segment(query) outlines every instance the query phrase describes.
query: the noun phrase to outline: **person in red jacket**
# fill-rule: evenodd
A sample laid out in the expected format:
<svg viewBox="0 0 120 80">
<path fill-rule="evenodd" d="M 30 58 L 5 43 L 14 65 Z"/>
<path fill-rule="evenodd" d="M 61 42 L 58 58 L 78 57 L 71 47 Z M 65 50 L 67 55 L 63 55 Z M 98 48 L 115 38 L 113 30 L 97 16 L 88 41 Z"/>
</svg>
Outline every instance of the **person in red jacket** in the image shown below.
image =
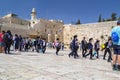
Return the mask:
<svg viewBox="0 0 120 80">
<path fill-rule="evenodd" d="M 3 39 L 3 37 L 5 33 L 5 31 L 2 31 L 0 34 L 0 52 L 1 54 L 4 50 L 5 45 Z"/>
</svg>

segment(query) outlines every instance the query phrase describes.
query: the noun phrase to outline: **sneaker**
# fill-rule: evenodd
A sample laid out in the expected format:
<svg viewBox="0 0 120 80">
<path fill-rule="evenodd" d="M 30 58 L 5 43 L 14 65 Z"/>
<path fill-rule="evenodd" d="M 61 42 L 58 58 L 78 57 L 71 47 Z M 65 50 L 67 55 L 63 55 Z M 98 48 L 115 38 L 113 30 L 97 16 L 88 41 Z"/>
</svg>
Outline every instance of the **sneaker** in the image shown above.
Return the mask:
<svg viewBox="0 0 120 80">
<path fill-rule="evenodd" d="M 103 60 L 106 60 L 104 57 Z"/>
<path fill-rule="evenodd" d="M 113 66 L 113 70 L 118 70 L 117 65 L 115 63 Z"/>
<path fill-rule="evenodd" d="M 72 55 L 68 54 L 69 58 L 70 58 L 70 56 Z"/>
<path fill-rule="evenodd" d="M 117 66 L 118 71 L 120 71 L 120 65 Z"/>
<path fill-rule="evenodd" d="M 109 62 L 111 62 L 111 60 L 106 61 Z"/>
<path fill-rule="evenodd" d="M 95 60 L 92 58 L 90 58 L 90 60 Z"/>
<path fill-rule="evenodd" d="M 58 53 L 55 54 L 58 55 Z"/>
</svg>

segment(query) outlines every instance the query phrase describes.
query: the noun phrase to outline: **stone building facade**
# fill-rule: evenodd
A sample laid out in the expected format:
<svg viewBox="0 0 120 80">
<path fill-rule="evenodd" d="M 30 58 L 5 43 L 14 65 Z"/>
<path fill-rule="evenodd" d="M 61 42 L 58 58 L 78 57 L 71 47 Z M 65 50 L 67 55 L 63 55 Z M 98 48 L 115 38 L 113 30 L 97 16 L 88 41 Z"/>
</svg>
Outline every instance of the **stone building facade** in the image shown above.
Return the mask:
<svg viewBox="0 0 120 80">
<path fill-rule="evenodd" d="M 63 41 L 63 32 L 62 34 L 63 23 L 61 22 L 56 22 L 48 20 L 40 19 L 40 20 L 36 25 L 35 23 L 34 28 L 30 29 L 35 32 L 36 32 L 37 35 L 40 35 L 41 38 L 45 39 L 49 42 L 53 42 L 57 39 L 55 38 L 60 38 L 60 41 Z"/>
<path fill-rule="evenodd" d="M 63 25 L 64 25 L 62 21 L 60 20 L 51 20 L 41 19 L 37 19 L 36 15 L 37 17 L 37 13 L 35 9 L 36 8 L 33 8 L 31 14 L 31 18 L 30 22 L 31 26 L 30 25 L 30 30 L 32 34 L 29 35 L 34 36 L 39 36 L 43 39 L 46 39 L 47 42 L 53 42 L 57 39 L 55 38 L 60 38 L 61 43 L 63 40 L 63 32 L 62 28 L 63 30 Z"/>
<path fill-rule="evenodd" d="M 12 13 L 8 14 L 4 16 L 0 19 L 0 22 L 9 23 L 13 24 L 12 23 L 14 24 L 25 25 L 30 25 L 30 22 L 26 20 L 20 18 L 15 14 Z"/>
</svg>

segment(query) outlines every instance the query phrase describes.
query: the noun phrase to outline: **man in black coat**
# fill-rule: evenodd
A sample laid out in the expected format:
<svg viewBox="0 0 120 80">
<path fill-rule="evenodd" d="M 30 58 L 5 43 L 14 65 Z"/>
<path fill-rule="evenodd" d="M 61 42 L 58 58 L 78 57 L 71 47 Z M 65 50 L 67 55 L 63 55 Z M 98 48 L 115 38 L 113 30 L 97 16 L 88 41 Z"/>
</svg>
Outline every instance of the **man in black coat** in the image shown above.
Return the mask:
<svg viewBox="0 0 120 80">
<path fill-rule="evenodd" d="M 72 56 L 74 56 L 75 60 L 78 56 L 79 57 L 77 53 L 78 47 L 77 43 L 76 45 L 77 41 L 77 35 L 74 35 L 73 39 L 74 38 L 71 43 L 73 45 L 71 47 L 72 51 L 69 55 L 69 57 Z"/>
<path fill-rule="evenodd" d="M 81 40 L 82 50 L 82 55 L 84 58 L 87 51 L 87 42 L 85 37 L 84 36 L 82 42 Z"/>
<path fill-rule="evenodd" d="M 13 37 L 10 30 L 8 30 L 3 37 L 3 40 L 5 44 L 5 54 L 10 54 L 10 48 L 13 42 L 12 37 L 13 39 Z"/>
</svg>

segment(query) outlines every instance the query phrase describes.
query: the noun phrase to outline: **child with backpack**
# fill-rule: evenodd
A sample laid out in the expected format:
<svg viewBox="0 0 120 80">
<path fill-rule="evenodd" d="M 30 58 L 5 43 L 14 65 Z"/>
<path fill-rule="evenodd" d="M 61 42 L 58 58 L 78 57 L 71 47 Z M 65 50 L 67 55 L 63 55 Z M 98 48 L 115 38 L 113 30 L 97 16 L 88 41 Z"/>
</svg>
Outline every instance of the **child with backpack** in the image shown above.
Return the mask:
<svg viewBox="0 0 120 80">
<path fill-rule="evenodd" d="M 59 42 L 59 38 L 57 38 L 55 43 L 56 51 L 56 55 L 58 55 L 59 50 L 60 52 L 61 47 L 61 43 Z"/>
<path fill-rule="evenodd" d="M 96 40 L 95 44 L 94 45 L 94 55 L 93 56 L 97 55 L 96 56 L 97 60 L 99 58 L 99 54 L 100 46 L 99 40 Z"/>
<path fill-rule="evenodd" d="M 90 38 L 89 41 L 88 45 L 87 43 L 88 50 L 88 54 L 85 55 L 86 58 L 88 55 L 90 55 L 90 59 L 92 60 L 93 54 L 93 46 L 92 41 L 93 43 L 93 38 Z"/>
</svg>

